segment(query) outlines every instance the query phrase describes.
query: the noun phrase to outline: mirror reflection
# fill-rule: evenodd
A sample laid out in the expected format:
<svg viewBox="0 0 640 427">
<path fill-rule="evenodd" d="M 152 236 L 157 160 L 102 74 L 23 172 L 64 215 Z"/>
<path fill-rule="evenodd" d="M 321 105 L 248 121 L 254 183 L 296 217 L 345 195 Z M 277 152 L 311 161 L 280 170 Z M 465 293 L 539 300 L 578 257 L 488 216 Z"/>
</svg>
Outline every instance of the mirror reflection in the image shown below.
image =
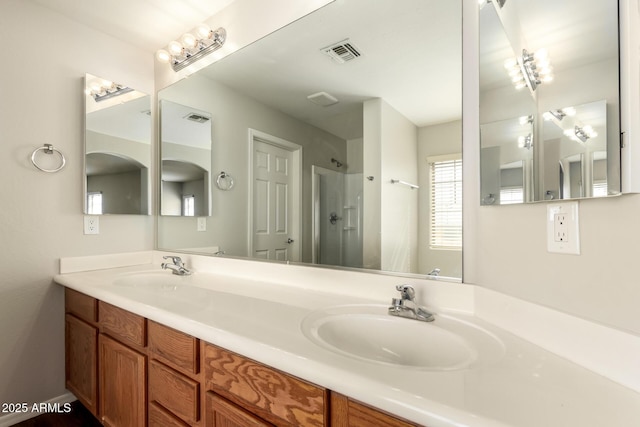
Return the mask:
<svg viewBox="0 0 640 427">
<path fill-rule="evenodd" d="M 188 106 L 182 105 L 165 100 L 161 100 L 160 105 L 161 174 L 160 201 L 160 214 L 172 216 L 208 216 L 210 212 L 211 147 L 211 114 Z"/>
<path fill-rule="evenodd" d="M 619 105 L 618 74 L 618 5 L 617 0 L 557 3 L 548 1 L 510 0 L 506 2 L 486 2 L 480 4 L 480 112 L 481 134 L 481 205 L 523 203 L 535 201 L 606 196 L 620 193 Z M 531 122 L 531 129 L 525 129 L 520 124 L 523 120 Z"/>
<path fill-rule="evenodd" d="M 85 206 L 84 213 L 92 215 L 111 214 L 139 214 L 148 215 L 150 211 L 150 195 L 151 137 L 150 96 L 130 88 L 87 73 L 85 80 Z"/>
<path fill-rule="evenodd" d="M 210 112 L 212 121 L 211 169 L 213 174 L 211 217 L 207 218 L 206 231 L 199 231 L 194 219 L 161 216 L 158 225 L 158 246 L 162 249 L 187 250 L 236 256 L 461 278 L 461 68 L 461 2 L 446 0 L 429 1 L 419 0 L 392 1 L 347 0 L 330 4 L 158 93 L 160 99 Z M 217 171 L 224 171 L 235 179 L 232 189 L 216 186 Z M 402 45 L 402 56 L 395 52 Z"/>
</svg>

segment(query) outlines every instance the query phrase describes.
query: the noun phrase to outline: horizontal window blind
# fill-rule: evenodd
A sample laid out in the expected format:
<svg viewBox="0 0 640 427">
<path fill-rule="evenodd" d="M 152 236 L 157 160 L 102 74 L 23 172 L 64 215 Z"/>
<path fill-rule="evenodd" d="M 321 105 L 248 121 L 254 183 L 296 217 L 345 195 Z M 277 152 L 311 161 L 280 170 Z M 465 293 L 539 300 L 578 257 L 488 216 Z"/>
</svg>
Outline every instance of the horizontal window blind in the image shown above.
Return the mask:
<svg viewBox="0 0 640 427">
<path fill-rule="evenodd" d="M 504 187 L 500 189 L 500 204 L 518 204 L 524 202 L 524 192 L 522 187 Z"/>
<path fill-rule="evenodd" d="M 460 249 L 462 245 L 462 159 L 449 159 L 441 161 L 430 162 L 431 192 L 431 230 L 430 247 L 437 249 Z"/>
</svg>

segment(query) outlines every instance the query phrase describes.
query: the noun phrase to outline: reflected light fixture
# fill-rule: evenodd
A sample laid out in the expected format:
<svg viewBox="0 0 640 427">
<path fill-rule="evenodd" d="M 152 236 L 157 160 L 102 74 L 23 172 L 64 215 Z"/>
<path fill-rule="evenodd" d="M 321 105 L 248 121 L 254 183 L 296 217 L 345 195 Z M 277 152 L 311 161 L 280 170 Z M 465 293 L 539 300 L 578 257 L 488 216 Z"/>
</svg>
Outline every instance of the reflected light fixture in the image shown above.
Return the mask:
<svg viewBox="0 0 640 427">
<path fill-rule="evenodd" d="M 564 134 L 571 139 L 578 142 L 586 143 L 588 139 L 596 137 L 599 134 L 594 130 L 592 126 L 588 125 L 581 126 L 575 125 L 573 129 L 568 129 L 564 131 Z"/>
<path fill-rule="evenodd" d="M 102 79 L 97 79 L 88 83 L 85 89 L 85 94 L 91 96 L 95 102 L 99 102 L 134 91 L 134 89 L 126 86 Z"/>
<path fill-rule="evenodd" d="M 519 136 L 518 139 L 518 147 L 521 148 L 525 148 L 529 151 L 531 149 L 533 145 L 532 136 L 533 135 L 529 134 L 525 136 Z"/>
<path fill-rule="evenodd" d="M 226 30 L 222 27 L 212 31 L 206 24 L 202 24 L 194 29 L 193 33 L 187 33 L 182 36 L 179 41 L 172 41 L 167 45 L 166 49 L 161 49 L 156 52 L 156 59 L 161 62 L 166 63 L 170 63 L 174 71 L 179 71 L 195 62 L 201 58 L 223 46 L 226 40 Z"/>
<path fill-rule="evenodd" d="M 525 87 L 529 87 L 532 92 L 535 91 L 540 84 L 549 82 L 553 80 L 552 68 L 549 61 L 548 54 L 546 49 L 540 49 L 532 54 L 525 49 L 523 49 L 521 57 L 513 58 L 505 61 L 504 65 L 515 88 L 519 90 Z"/>
</svg>

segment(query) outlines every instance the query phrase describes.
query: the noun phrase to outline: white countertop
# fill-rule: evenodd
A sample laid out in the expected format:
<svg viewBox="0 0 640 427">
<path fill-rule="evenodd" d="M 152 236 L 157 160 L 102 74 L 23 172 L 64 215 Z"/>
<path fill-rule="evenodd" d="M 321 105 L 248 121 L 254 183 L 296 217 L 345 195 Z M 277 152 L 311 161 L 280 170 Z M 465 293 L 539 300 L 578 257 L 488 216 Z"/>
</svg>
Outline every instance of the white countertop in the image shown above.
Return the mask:
<svg viewBox="0 0 640 427">
<path fill-rule="evenodd" d="M 381 300 L 379 292 L 370 292 L 367 297 L 337 291 L 334 285 L 327 291 L 305 285 L 277 284 L 272 277 L 257 280 L 195 269 L 193 276 L 178 277 L 183 287 L 152 291 L 142 283 L 140 287 L 114 285 L 114 279 L 146 271 L 170 274 L 155 263 L 151 264 L 63 274 L 54 277 L 57 283 L 102 300 L 335 391 L 408 419 L 431 427 L 450 426 L 496 427 L 501 426 L 582 426 L 640 426 L 640 394 L 471 315 L 458 311 L 456 315 L 493 333 L 505 346 L 504 357 L 493 363 L 452 371 L 432 371 L 377 364 L 340 355 L 320 347 L 307 339 L 301 331 L 302 320 L 313 311 L 346 304 L 387 304 L 393 295 Z"/>
</svg>

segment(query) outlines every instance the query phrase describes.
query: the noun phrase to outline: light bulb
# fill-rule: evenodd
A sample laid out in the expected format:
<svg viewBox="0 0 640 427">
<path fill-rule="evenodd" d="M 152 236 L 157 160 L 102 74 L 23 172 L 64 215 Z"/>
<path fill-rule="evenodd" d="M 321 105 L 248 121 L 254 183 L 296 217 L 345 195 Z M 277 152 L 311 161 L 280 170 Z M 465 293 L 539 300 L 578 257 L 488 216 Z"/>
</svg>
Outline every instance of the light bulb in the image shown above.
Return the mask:
<svg viewBox="0 0 640 427">
<path fill-rule="evenodd" d="M 548 52 L 546 48 L 541 48 L 534 53 L 534 56 L 538 61 L 543 60 L 548 58 Z"/>
<path fill-rule="evenodd" d="M 517 66 L 517 60 L 512 58 L 513 59 L 509 59 L 504 62 L 504 66 L 506 69 L 510 69 L 516 66 Z"/>
<path fill-rule="evenodd" d="M 170 61 L 171 57 L 171 56 L 168 51 L 164 49 L 161 49 L 156 52 L 156 59 L 160 62 L 164 63 L 168 63 Z"/>
<path fill-rule="evenodd" d="M 95 93 L 100 93 L 102 90 L 102 86 L 98 83 L 94 81 L 95 82 L 91 82 L 89 86 L 92 92 Z"/>
<path fill-rule="evenodd" d="M 172 55 L 176 56 L 180 56 L 183 52 L 183 48 L 182 44 L 176 41 L 172 41 L 167 46 L 168 50 Z"/>
<path fill-rule="evenodd" d="M 181 38 L 180 41 L 184 47 L 188 48 L 189 49 L 194 48 L 197 44 L 197 40 L 195 36 L 189 33 L 185 33 Z"/>
<path fill-rule="evenodd" d="M 518 147 L 520 148 L 524 148 L 525 144 L 525 137 L 523 136 L 519 136 L 517 142 L 518 140 Z"/>
<path fill-rule="evenodd" d="M 211 29 L 208 25 L 204 24 L 201 24 L 196 27 L 195 31 L 196 35 L 199 39 L 205 39 L 210 38 L 211 33 Z"/>
<path fill-rule="evenodd" d="M 575 108 L 573 107 L 566 107 L 561 110 L 568 116 L 575 116 L 576 112 Z"/>
<path fill-rule="evenodd" d="M 526 82 L 525 84 L 524 80 L 515 85 L 515 89 L 518 90 L 520 90 L 526 87 Z"/>
<path fill-rule="evenodd" d="M 545 121 L 549 121 L 552 120 L 553 116 L 549 111 L 543 113 L 543 118 Z"/>
</svg>

